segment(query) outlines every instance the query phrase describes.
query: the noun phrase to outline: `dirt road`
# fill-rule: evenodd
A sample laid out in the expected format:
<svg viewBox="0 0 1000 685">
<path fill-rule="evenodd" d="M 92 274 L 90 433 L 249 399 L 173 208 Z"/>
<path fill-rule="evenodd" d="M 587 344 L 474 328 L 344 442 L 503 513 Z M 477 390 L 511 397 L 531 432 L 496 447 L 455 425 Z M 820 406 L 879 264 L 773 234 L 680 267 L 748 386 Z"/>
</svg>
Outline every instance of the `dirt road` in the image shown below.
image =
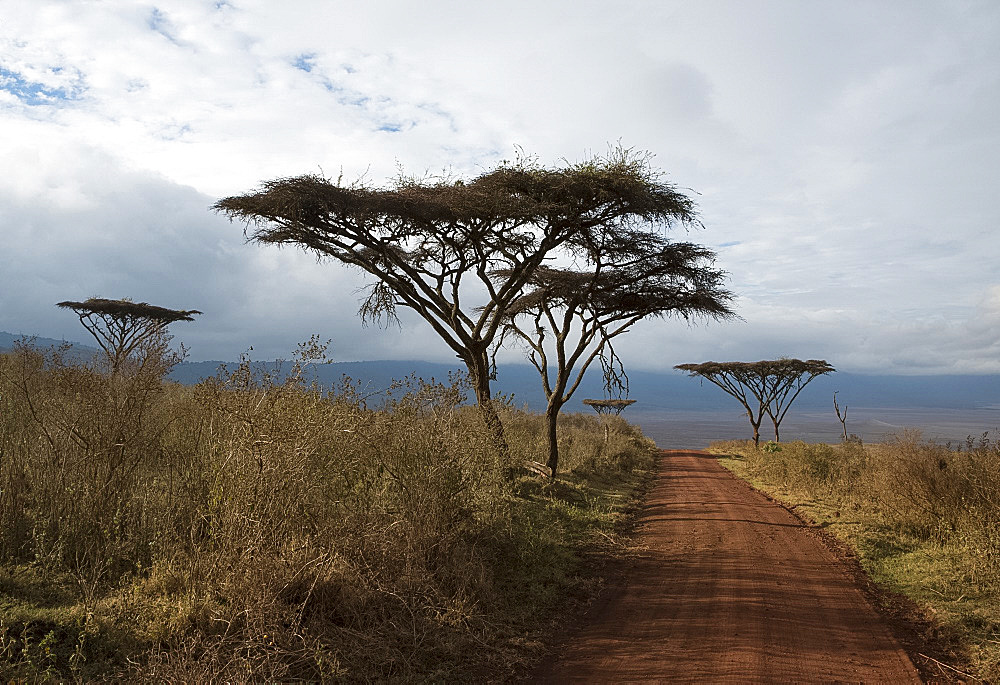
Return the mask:
<svg viewBox="0 0 1000 685">
<path fill-rule="evenodd" d="M 730 682 L 920 682 L 916 669 L 845 569 L 819 538 L 795 517 L 729 474 L 709 454 L 672 450 L 664 454 L 658 476 L 639 523 L 637 543 L 645 548 L 584 618 L 583 624 L 568 635 L 558 657 L 537 670 L 534 681 L 607 683 L 663 681 Z"/>
</svg>

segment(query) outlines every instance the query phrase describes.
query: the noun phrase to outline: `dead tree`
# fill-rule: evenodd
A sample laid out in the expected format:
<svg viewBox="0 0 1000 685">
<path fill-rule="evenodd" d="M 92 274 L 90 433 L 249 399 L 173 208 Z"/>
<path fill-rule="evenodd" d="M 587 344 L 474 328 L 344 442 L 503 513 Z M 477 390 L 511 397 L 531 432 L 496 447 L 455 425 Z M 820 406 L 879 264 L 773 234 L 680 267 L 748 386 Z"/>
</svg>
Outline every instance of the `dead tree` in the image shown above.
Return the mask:
<svg viewBox="0 0 1000 685">
<path fill-rule="evenodd" d="M 848 408 L 845 404 L 842 414 L 837 399 L 838 390 L 833 393 L 833 402 L 836 414 L 842 425 L 843 433 L 843 441 L 848 443 L 848 436 L 846 424 Z"/>
<path fill-rule="evenodd" d="M 388 188 L 373 188 L 360 181 L 348 184 L 313 175 L 267 181 L 255 192 L 219 200 L 213 207 L 231 218 L 246 221 L 248 240 L 261 244 L 293 245 L 364 271 L 375 279 L 359 313 L 366 320 L 393 321 L 398 306 L 409 308 L 421 316 L 466 365 L 479 407 L 500 448 L 507 449 L 502 426 L 492 399 L 490 383 L 493 375 L 490 353 L 513 306 L 545 259 L 578 255 L 601 236 L 642 225 L 648 233 L 676 223 L 697 222 L 693 203 L 651 168 L 648 156 L 617 147 L 606 156 L 556 168 L 545 168 L 529 157 L 502 163 L 469 181 L 452 178 L 399 178 Z"/>
<path fill-rule="evenodd" d="M 754 445 L 759 445 L 759 429 L 765 415 L 772 419 L 775 432 L 775 440 L 779 441 L 779 426 L 793 401 L 807 384 L 817 376 L 833 372 L 834 368 L 825 361 L 782 358 L 777 360 L 764 360 L 756 362 L 710 362 L 676 365 L 676 369 L 687 371 L 690 376 L 703 378 L 719 387 L 739 401 L 746 412 L 753 430 Z"/>
<path fill-rule="evenodd" d="M 721 286 L 726 274 L 713 268 L 714 252 L 692 243 L 670 243 L 661 236 L 622 231 L 607 242 L 591 245 L 584 257 L 591 269 L 538 268 L 529 280 L 531 289 L 512 303 L 504 332 L 527 348 L 529 360 L 540 374 L 546 399 L 547 465 L 554 479 L 558 468 L 558 413 L 573 395 L 593 361 L 601 358 L 605 372 L 605 383 L 609 396 L 625 378 L 611 341 L 644 318 L 674 316 L 689 319 L 696 317 L 725 318 L 733 315 L 728 303 L 733 296 Z"/>
<path fill-rule="evenodd" d="M 125 298 L 120 299 L 90 298 L 82 302 L 72 301 L 59 302 L 56 306 L 74 311 L 87 331 L 93 336 L 109 361 L 112 375 L 119 373 L 130 359 L 137 360 L 140 369 L 153 359 L 161 359 L 170 339 L 166 332 L 170 324 L 179 321 L 194 321 L 194 316 L 203 313 L 197 310 L 173 310 Z"/>
</svg>

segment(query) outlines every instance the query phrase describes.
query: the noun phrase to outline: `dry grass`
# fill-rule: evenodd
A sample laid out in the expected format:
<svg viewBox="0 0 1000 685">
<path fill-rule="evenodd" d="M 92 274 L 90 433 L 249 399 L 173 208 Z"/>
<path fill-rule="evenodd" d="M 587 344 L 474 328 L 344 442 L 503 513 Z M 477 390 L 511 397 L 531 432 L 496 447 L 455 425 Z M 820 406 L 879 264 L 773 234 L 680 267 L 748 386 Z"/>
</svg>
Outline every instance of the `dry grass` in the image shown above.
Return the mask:
<svg viewBox="0 0 1000 685">
<path fill-rule="evenodd" d="M 985 435 L 954 448 L 922 440 L 918 432 L 906 432 L 886 444 L 867 445 L 855 441 L 837 445 L 801 443 L 764 444 L 757 451 L 750 442 L 713 443 L 712 452 L 734 456 L 722 462 L 761 488 L 790 503 L 796 504 L 821 524 L 853 545 L 873 579 L 913 598 L 933 616 L 951 653 L 948 658 L 988 681 L 1000 681 L 1000 444 Z"/>
<path fill-rule="evenodd" d="M 553 488 L 518 467 L 543 452 L 542 418 L 508 408 L 502 413 L 512 451 L 505 457 L 495 449 L 477 411 L 463 403 L 465 390 L 459 378 L 444 385 L 412 379 L 399 385 L 383 408 L 371 410 L 349 385 L 332 394 L 303 381 L 299 374 L 279 378 L 246 362 L 232 372 L 191 388 L 163 383 L 161 367 L 110 376 L 98 367 L 25 348 L 0 360 L 0 679 L 108 679 L 200 682 L 262 680 L 428 681 L 509 678 L 538 654 L 545 627 L 566 603 L 586 600 L 594 585 L 581 566 L 580 553 L 600 532 L 611 533 L 639 471 L 651 464 L 652 444 L 622 420 L 605 443 L 603 425 L 594 417 L 566 416 L 562 432 L 569 477 Z"/>
</svg>

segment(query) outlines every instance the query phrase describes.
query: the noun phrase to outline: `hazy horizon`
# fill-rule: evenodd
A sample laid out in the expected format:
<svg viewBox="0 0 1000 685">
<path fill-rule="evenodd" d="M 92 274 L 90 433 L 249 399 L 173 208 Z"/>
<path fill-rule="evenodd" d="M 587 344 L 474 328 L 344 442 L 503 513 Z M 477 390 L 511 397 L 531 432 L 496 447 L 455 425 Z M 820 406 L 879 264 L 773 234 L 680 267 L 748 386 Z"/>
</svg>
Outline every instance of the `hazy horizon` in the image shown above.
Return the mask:
<svg viewBox="0 0 1000 685">
<path fill-rule="evenodd" d="M 987 431 L 995 441 L 1000 430 L 1000 409 L 930 409 L 881 407 L 871 408 L 851 406 L 849 411 L 847 425 L 848 433 L 859 436 L 865 443 L 884 442 L 919 431 L 920 438 L 942 444 L 963 445 L 968 437 L 978 439 Z M 636 413 L 623 417 L 642 427 L 644 434 L 656 441 L 662 449 L 704 448 L 714 441 L 752 439 L 752 430 L 745 415 L 741 415 L 734 400 L 732 411 L 713 410 Z M 831 406 L 828 412 L 814 410 L 796 411 L 794 407 L 781 425 L 782 442 L 795 441 L 838 443 L 842 438 L 842 427 Z M 773 439 L 773 430 L 766 418 L 760 430 L 761 441 Z"/>
</svg>

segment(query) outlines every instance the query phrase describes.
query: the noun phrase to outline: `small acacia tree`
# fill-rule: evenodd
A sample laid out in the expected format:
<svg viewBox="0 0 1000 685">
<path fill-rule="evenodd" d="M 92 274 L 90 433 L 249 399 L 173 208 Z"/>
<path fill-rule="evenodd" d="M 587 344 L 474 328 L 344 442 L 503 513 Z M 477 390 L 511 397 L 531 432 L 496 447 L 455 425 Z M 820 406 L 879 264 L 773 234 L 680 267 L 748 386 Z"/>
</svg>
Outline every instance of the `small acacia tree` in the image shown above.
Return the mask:
<svg viewBox="0 0 1000 685">
<path fill-rule="evenodd" d="M 802 360 L 787 358 L 754 362 L 710 362 L 676 365 L 676 369 L 687 371 L 690 376 L 703 378 L 718 386 L 741 403 L 746 411 L 753 430 L 754 445 L 759 445 L 759 429 L 765 414 L 771 419 L 774 426 L 775 440 L 779 442 L 779 426 L 792 403 L 806 385 L 818 376 L 834 372 L 834 367 L 822 360 Z"/>
<path fill-rule="evenodd" d="M 194 321 L 193 316 L 202 313 L 197 310 L 174 310 L 152 305 L 144 302 L 134 302 L 127 298 L 118 299 L 90 298 L 84 301 L 62 301 L 55 306 L 74 311 L 87 331 L 93 336 L 109 361 L 112 374 L 117 374 L 131 358 L 137 358 L 140 368 L 145 366 L 149 360 L 162 358 L 169 342 L 169 337 L 166 332 L 169 325 L 177 321 Z"/>
<path fill-rule="evenodd" d="M 604 420 L 604 431 L 605 443 L 608 443 L 610 438 L 610 428 L 607 420 L 611 415 L 618 416 L 629 406 L 637 401 L 633 399 L 626 399 L 618 398 L 616 399 L 584 399 L 583 404 L 592 407 Z"/>
<path fill-rule="evenodd" d="M 610 393 L 617 377 L 616 365 L 621 365 L 614 353 L 611 341 L 640 320 L 651 317 L 679 316 L 688 319 L 698 316 L 721 318 L 733 315 L 728 304 L 733 295 L 721 287 L 725 274 L 713 268 L 714 253 L 703 247 L 689 243 L 669 243 L 661 236 L 630 232 L 614 235 L 612 244 L 597 245 L 585 255 L 592 268 L 585 270 L 538 267 L 529 280 L 530 290 L 515 300 L 509 308 L 505 331 L 527 347 L 529 360 L 539 373 L 546 398 L 547 462 L 551 476 L 555 478 L 558 466 L 558 414 L 579 386 L 590 364 L 599 357 L 604 361 L 606 386 Z"/>
<path fill-rule="evenodd" d="M 246 221 L 250 241 L 263 244 L 294 245 L 366 272 L 375 279 L 359 313 L 366 319 L 392 320 L 399 306 L 409 308 L 423 318 L 466 365 L 479 407 L 499 446 L 506 449 L 502 426 L 492 400 L 490 352 L 512 307 L 544 260 L 558 254 L 579 255 L 600 236 L 644 224 L 650 229 L 695 220 L 693 203 L 651 168 L 648 155 L 616 147 L 608 155 L 556 168 L 545 168 L 529 157 L 502 163 L 469 181 L 451 178 L 399 178 L 388 188 L 373 188 L 360 181 L 347 185 L 314 175 L 265 181 L 257 191 L 219 200 L 214 208 L 232 218 Z"/>
</svg>

